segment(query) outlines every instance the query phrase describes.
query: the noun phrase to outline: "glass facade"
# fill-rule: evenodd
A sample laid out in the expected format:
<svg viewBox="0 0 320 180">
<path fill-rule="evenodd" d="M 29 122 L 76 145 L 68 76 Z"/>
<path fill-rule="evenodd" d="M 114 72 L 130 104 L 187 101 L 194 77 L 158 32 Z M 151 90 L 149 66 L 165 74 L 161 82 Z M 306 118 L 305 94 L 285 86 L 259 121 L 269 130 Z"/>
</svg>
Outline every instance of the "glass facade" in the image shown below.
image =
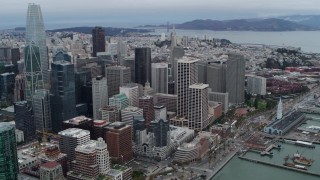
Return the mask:
<svg viewBox="0 0 320 180">
<path fill-rule="evenodd" d="M 40 63 L 39 67 L 41 67 L 41 70 L 43 74 L 43 79 L 45 83 L 47 83 L 49 79 L 48 71 L 49 67 L 48 55 L 47 50 L 46 41 L 46 37 L 44 23 L 41 10 L 40 5 L 33 4 L 29 4 L 28 7 L 27 13 L 26 32 L 26 44 L 28 45 L 33 42 L 35 46 L 39 47 L 38 51 L 39 53 L 38 57 L 39 56 L 38 60 Z"/>
<path fill-rule="evenodd" d="M 15 128 L 8 123 L 4 122 L 1 122 L 0 125 L 0 179 L 3 180 L 15 180 L 17 179 L 18 171 L 18 165 L 17 152 L 16 141 L 15 132 Z"/>
<path fill-rule="evenodd" d="M 36 89 L 40 89 L 43 88 L 42 74 L 41 71 L 40 56 L 39 47 L 32 44 L 29 44 L 29 45 L 25 47 L 25 68 L 24 72 L 26 80 L 26 82 L 25 80 L 26 86 L 25 85 L 26 90 L 25 94 L 26 96 L 26 100 L 31 103 L 33 95 Z"/>
<path fill-rule="evenodd" d="M 74 65 L 69 62 L 65 61 L 56 61 L 51 64 L 52 75 L 51 80 L 51 92 L 50 101 L 51 105 L 52 125 L 53 131 L 58 132 L 61 130 L 63 121 L 70 119 L 76 116 L 76 111 L 75 88 L 75 82 Z"/>
</svg>

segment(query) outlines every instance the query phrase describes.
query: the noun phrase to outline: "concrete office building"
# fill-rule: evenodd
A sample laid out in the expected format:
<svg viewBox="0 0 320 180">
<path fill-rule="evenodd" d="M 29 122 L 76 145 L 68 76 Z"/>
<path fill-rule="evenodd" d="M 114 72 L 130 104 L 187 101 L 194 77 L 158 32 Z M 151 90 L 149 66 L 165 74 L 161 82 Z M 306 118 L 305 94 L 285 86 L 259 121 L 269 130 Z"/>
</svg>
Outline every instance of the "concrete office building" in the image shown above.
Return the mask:
<svg viewBox="0 0 320 180">
<path fill-rule="evenodd" d="M 168 92 L 168 64 L 164 63 L 152 63 L 152 83 L 151 87 L 152 87 L 155 93 L 162 93 L 167 94 Z"/>
<path fill-rule="evenodd" d="M 114 95 L 119 94 L 120 90 L 120 87 L 131 82 L 131 73 L 130 68 L 123 66 L 107 66 L 105 70 L 108 86 L 108 96 L 109 98 L 113 96 Z"/>
<path fill-rule="evenodd" d="M 213 92 L 209 92 L 208 95 L 209 101 L 213 101 L 217 102 L 222 103 L 223 111 L 225 114 L 228 110 L 229 104 L 228 93 Z"/>
<path fill-rule="evenodd" d="M 92 41 L 93 49 L 92 56 L 95 57 L 97 56 L 97 52 L 105 52 L 105 32 L 103 28 L 101 27 L 94 27 L 96 28 L 92 29 Z"/>
<path fill-rule="evenodd" d="M 125 85 L 120 87 L 120 93 L 124 93 L 127 97 L 129 102 L 129 106 L 133 106 L 138 107 L 139 103 L 139 97 L 140 97 L 139 93 L 140 89 L 139 91 L 139 85 L 135 83 L 128 83 L 130 84 L 125 84 Z"/>
<path fill-rule="evenodd" d="M 208 113 L 209 115 L 208 108 L 208 89 L 209 85 L 205 84 L 194 84 L 189 86 L 189 100 L 188 123 L 188 127 L 195 130 L 200 131 L 209 125 L 208 118 Z"/>
<path fill-rule="evenodd" d="M 84 144 L 77 146 L 75 150 L 75 161 L 71 162 L 73 163 L 73 170 L 72 172 L 68 172 L 68 176 L 74 176 L 75 173 L 80 174 L 84 176 L 88 176 L 93 178 L 97 178 L 99 174 L 102 175 L 106 175 L 110 169 L 110 164 L 109 153 L 107 149 L 107 145 L 106 144 L 102 138 L 98 138 L 98 141 L 92 140 Z"/>
<path fill-rule="evenodd" d="M 168 94 L 157 93 L 153 96 L 154 98 L 154 103 L 157 104 L 161 104 L 165 106 L 168 112 L 176 112 L 177 110 L 177 103 L 178 95 Z"/>
<path fill-rule="evenodd" d="M 229 94 L 229 103 L 235 104 L 239 104 L 244 103 L 245 85 L 245 60 L 243 56 L 242 55 L 234 54 L 229 54 L 228 57 L 227 63 L 226 84 L 226 90 Z"/>
<path fill-rule="evenodd" d="M 124 59 L 123 66 L 128 67 L 130 68 L 131 76 L 131 82 L 135 82 L 135 58 L 133 57 L 127 57 Z"/>
<path fill-rule="evenodd" d="M 90 139 L 90 131 L 76 128 L 70 128 L 68 129 L 67 129 L 58 133 L 61 137 L 60 141 L 59 142 L 60 151 L 63 153 L 67 154 L 68 158 L 68 161 L 71 162 L 74 160 L 75 156 L 75 148 L 79 145 L 81 145 L 87 143 Z"/>
<path fill-rule="evenodd" d="M 247 80 L 247 91 L 252 94 L 266 95 L 266 78 L 258 76 L 252 75 L 248 75 L 246 76 Z"/>
<path fill-rule="evenodd" d="M 33 103 L 32 101 L 33 107 L 33 111 L 35 126 L 36 130 L 41 131 L 45 130 L 47 132 L 52 130 L 51 110 L 50 105 L 50 100 L 49 91 L 45 89 L 38 89 L 40 90 L 36 90 L 34 95 L 33 96 Z"/>
<path fill-rule="evenodd" d="M 207 78 L 206 76 L 207 82 L 205 83 L 209 84 L 209 86 L 213 92 L 217 92 L 224 93 L 226 92 L 226 72 L 227 66 L 225 61 L 215 61 L 211 62 L 208 62 L 207 65 Z"/>
<path fill-rule="evenodd" d="M 135 82 L 144 86 L 146 82 L 152 83 L 151 74 L 151 48 L 143 47 L 141 48 L 135 48 Z"/>
<path fill-rule="evenodd" d="M 93 118 L 96 119 L 101 119 L 101 117 L 99 115 L 99 109 L 104 107 L 108 105 L 108 92 L 107 79 L 101 76 L 97 76 L 97 77 L 92 79 L 92 91 L 93 109 Z"/>
<path fill-rule="evenodd" d="M 155 117 L 155 121 L 159 121 L 161 119 L 166 120 L 167 118 L 167 110 L 165 106 L 161 104 L 158 104 L 154 105 L 154 111 Z"/>
<path fill-rule="evenodd" d="M 21 101 L 25 100 L 25 79 L 23 75 L 24 74 L 18 74 L 18 76 L 17 74 L 15 78 L 14 93 L 14 102 Z"/>
<path fill-rule="evenodd" d="M 41 164 L 40 169 L 40 180 L 64 180 L 63 172 L 61 164 L 58 163 L 53 161 L 54 162 L 47 162 L 43 164 Z"/>
<path fill-rule="evenodd" d="M 132 125 L 133 121 L 133 117 L 136 115 L 143 115 L 143 109 L 141 108 L 130 106 L 122 110 L 121 111 L 121 122 L 126 123 L 124 124 Z"/>
<path fill-rule="evenodd" d="M 169 80 L 169 82 L 173 83 L 174 87 L 174 91 L 173 94 L 177 94 L 177 89 L 176 85 L 177 81 L 178 76 L 177 78 L 178 59 L 182 58 L 185 54 L 183 47 L 173 47 L 171 53 L 170 60 L 171 66 L 171 70 L 168 76 Z"/>
<path fill-rule="evenodd" d="M 145 120 L 145 124 L 148 129 L 149 126 L 151 121 L 153 121 L 155 117 L 154 114 L 154 106 L 153 97 L 149 96 L 144 96 L 139 98 L 139 108 L 143 109 L 143 116 Z"/>
<path fill-rule="evenodd" d="M 101 117 L 100 119 L 107 122 L 111 122 L 111 123 L 113 122 L 120 121 L 121 113 L 120 114 L 120 109 L 119 109 L 115 106 L 111 106 L 109 105 L 99 109 L 99 116 Z"/>
<path fill-rule="evenodd" d="M 109 99 L 109 105 L 114 106 L 119 110 L 125 109 L 125 108 L 129 106 L 128 98 L 127 97 L 124 93 L 119 93 L 121 94 L 117 94 L 113 96 L 110 98 Z"/>
<path fill-rule="evenodd" d="M 111 124 L 109 124 L 106 128 L 106 142 L 108 146 L 108 150 L 111 158 L 116 162 L 122 164 L 129 161 L 133 158 L 132 145 L 132 127 L 123 123 L 119 122 L 115 122 Z"/>
<path fill-rule="evenodd" d="M 196 63 L 199 60 L 189 57 L 184 57 L 178 60 L 177 69 L 177 79 L 176 83 L 178 99 L 177 102 L 177 116 L 184 117 L 188 117 L 188 109 L 189 103 L 188 101 L 190 97 L 189 96 L 189 86 L 195 83 L 197 83 L 198 79 L 198 67 Z"/>
</svg>

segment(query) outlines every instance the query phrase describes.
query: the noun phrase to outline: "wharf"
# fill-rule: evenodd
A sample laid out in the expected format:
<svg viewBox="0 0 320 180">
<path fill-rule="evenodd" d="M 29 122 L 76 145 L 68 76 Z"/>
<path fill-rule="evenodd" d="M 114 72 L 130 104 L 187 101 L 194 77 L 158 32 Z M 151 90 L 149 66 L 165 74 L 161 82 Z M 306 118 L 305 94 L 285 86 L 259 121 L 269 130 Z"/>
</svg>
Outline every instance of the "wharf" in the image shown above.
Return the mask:
<svg viewBox="0 0 320 180">
<path fill-rule="evenodd" d="M 240 158 L 240 159 L 248 161 L 257 163 L 266 165 L 275 167 L 289 170 L 294 171 L 295 171 L 311 175 L 318 177 L 320 177 L 320 174 L 316 173 L 303 170 L 298 169 L 285 166 L 275 164 L 267 162 L 262 161 L 255 159 L 244 157 L 243 157 L 244 155 L 238 157 Z"/>
</svg>

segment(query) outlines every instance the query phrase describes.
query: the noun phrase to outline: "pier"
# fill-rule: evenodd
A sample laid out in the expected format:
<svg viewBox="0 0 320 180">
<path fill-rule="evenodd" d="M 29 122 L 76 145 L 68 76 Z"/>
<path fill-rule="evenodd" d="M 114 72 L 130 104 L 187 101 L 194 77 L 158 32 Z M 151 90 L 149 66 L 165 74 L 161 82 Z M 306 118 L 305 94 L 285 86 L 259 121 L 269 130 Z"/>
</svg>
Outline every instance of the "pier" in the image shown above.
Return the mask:
<svg viewBox="0 0 320 180">
<path fill-rule="evenodd" d="M 251 162 L 262 164 L 275 167 L 289 170 L 294 171 L 295 171 L 311 175 L 318 177 L 320 177 L 320 174 L 316 173 L 303 170 L 298 169 L 285 166 L 275 164 L 262 161 L 255 159 L 244 157 L 244 155 L 240 155 L 242 156 L 237 157 L 243 160 L 245 160 Z"/>
</svg>

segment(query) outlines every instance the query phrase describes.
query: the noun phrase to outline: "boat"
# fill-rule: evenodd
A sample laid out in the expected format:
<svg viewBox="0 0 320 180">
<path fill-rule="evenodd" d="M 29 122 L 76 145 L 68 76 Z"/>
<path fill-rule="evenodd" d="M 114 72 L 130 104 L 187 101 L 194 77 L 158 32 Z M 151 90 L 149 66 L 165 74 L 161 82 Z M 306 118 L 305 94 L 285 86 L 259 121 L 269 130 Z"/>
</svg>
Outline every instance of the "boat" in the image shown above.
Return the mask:
<svg viewBox="0 0 320 180">
<path fill-rule="evenodd" d="M 282 165 L 289 167 L 303 170 L 307 170 L 307 168 L 306 167 L 301 165 L 297 165 L 293 163 L 288 163 L 286 162 Z"/>
<path fill-rule="evenodd" d="M 312 159 L 308 159 L 302 156 L 301 155 L 298 151 L 297 153 L 295 153 L 292 159 L 294 162 L 295 163 L 306 166 L 311 166 L 313 162 L 313 161 Z"/>
</svg>

